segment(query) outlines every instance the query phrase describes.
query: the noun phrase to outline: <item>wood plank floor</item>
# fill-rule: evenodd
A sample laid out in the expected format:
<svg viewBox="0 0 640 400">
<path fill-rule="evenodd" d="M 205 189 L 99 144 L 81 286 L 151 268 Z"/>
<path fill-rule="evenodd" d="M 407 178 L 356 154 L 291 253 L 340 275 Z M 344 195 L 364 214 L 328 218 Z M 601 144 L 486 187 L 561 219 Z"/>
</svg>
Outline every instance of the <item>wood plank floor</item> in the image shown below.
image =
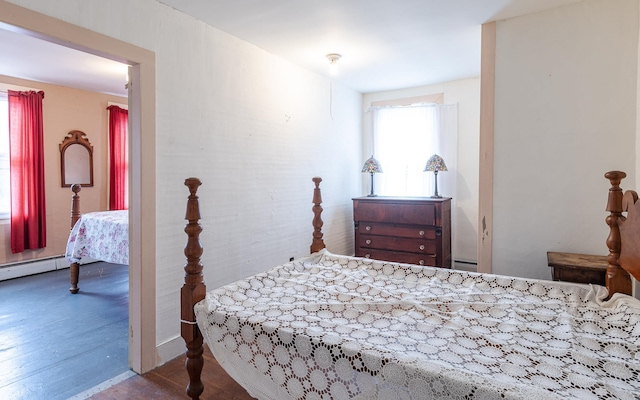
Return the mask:
<svg viewBox="0 0 640 400">
<path fill-rule="evenodd" d="M 188 376 L 184 366 L 185 357 L 181 356 L 141 376 L 136 375 L 91 397 L 90 400 L 117 400 L 140 399 L 168 400 L 179 399 L 189 399 L 185 391 L 188 380 Z M 204 392 L 200 398 L 204 400 L 249 400 L 253 399 L 241 386 L 234 381 L 229 376 L 219 365 L 209 350 L 205 348 L 205 363 L 202 375 L 202 380 L 205 386 Z"/>
<path fill-rule="evenodd" d="M 43 399 L 50 400 L 67 399 L 129 370 L 128 363 L 128 266 L 103 263 L 94 263 L 80 267 L 80 291 L 76 296 L 69 293 L 69 270 L 66 269 L 0 282 L 0 399 Z"/>
</svg>

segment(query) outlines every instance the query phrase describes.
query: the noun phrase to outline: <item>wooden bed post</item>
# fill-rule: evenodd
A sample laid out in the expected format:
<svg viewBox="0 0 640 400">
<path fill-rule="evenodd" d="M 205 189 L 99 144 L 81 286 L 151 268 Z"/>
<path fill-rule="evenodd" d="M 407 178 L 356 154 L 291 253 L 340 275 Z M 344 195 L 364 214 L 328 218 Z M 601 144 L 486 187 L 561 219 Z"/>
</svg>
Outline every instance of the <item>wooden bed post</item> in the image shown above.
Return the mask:
<svg viewBox="0 0 640 400">
<path fill-rule="evenodd" d="M 184 252 L 187 262 L 184 268 L 185 272 L 184 284 L 181 290 L 181 335 L 186 345 L 186 367 L 189 377 L 189 383 L 186 389 L 187 395 L 193 399 L 197 400 L 204 390 L 204 386 L 201 380 L 201 374 L 204 362 L 203 353 L 203 337 L 197 325 L 193 308 L 195 304 L 205 298 L 206 290 L 202 273 L 203 267 L 199 260 L 204 251 L 198 238 L 203 229 L 199 223 L 200 215 L 197 191 L 202 182 L 196 178 L 189 178 L 184 181 L 190 192 L 188 199 L 185 219 L 189 221 L 184 230 L 189 237 Z"/>
<path fill-rule="evenodd" d="M 610 228 L 610 232 L 606 242 L 609 252 L 607 259 L 606 285 L 609 290 L 610 295 L 618 292 L 630 295 L 632 290 L 631 285 L 631 281 L 628 272 L 623 269 L 619 264 L 619 260 L 621 248 L 621 237 L 618 222 L 622 215 L 623 208 L 622 204 L 623 192 L 619 185 L 622 179 L 626 178 L 626 173 L 619 171 L 610 171 L 605 174 L 605 178 L 609 179 L 611 186 L 609 190 L 608 200 L 606 210 L 611 213 L 606 218 L 606 223 Z"/>
<path fill-rule="evenodd" d="M 321 214 L 323 210 L 321 206 L 322 200 L 319 185 L 323 178 L 315 177 L 311 179 L 315 184 L 313 199 L 314 206 L 312 208 L 314 215 L 313 221 L 312 223 L 314 228 L 313 237 L 312 243 L 310 247 L 310 252 L 314 253 L 326 247 L 322 239 L 323 235 L 322 230 L 323 222 L 321 218 Z"/>
<path fill-rule="evenodd" d="M 72 197 L 71 218 L 71 224 L 70 229 L 72 230 L 76 223 L 80 218 L 81 215 L 80 210 L 80 197 L 78 193 L 81 191 L 81 184 L 72 184 L 71 189 L 74 194 Z M 79 264 L 76 262 L 70 264 L 70 280 L 71 286 L 69 290 L 73 294 L 77 294 L 79 290 L 78 286 L 79 276 Z"/>
</svg>

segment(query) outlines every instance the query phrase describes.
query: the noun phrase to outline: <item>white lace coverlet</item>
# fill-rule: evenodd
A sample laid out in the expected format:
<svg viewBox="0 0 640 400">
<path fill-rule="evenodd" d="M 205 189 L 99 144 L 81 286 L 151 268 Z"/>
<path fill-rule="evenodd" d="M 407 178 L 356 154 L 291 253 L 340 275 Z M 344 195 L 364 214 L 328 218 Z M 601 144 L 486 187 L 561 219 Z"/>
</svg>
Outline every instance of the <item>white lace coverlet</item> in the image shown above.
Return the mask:
<svg viewBox="0 0 640 400">
<path fill-rule="evenodd" d="M 253 396 L 262 399 L 505 399 L 640 399 L 640 301 L 629 296 L 619 295 L 605 303 L 606 289 L 602 287 L 508 277 L 369 260 L 332 254 L 324 251 L 208 292 L 206 299 L 195 306 L 198 324 L 218 362 Z"/>
</svg>

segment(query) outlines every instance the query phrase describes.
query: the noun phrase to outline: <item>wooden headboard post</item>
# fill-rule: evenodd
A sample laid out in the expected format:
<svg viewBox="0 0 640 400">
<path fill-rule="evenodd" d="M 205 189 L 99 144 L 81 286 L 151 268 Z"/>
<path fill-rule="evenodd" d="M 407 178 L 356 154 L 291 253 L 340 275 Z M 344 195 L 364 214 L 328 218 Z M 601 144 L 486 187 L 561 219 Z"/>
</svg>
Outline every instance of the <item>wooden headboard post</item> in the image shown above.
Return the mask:
<svg viewBox="0 0 640 400">
<path fill-rule="evenodd" d="M 181 335 L 186 345 L 186 367 L 190 380 L 186 389 L 187 395 L 193 399 L 197 400 L 204 390 L 204 386 L 201 380 L 201 374 L 204 362 L 203 353 L 203 337 L 197 325 L 193 308 L 196 303 L 204 299 L 206 294 L 206 287 L 204 283 L 202 271 L 203 267 L 200 261 L 203 250 L 199 238 L 202 228 L 199 223 L 200 215 L 197 191 L 202 182 L 196 178 L 189 178 L 184 181 L 190 192 L 188 199 L 185 219 L 189 221 L 184 230 L 189 237 L 184 252 L 187 259 L 187 263 L 184 268 L 185 272 L 184 283 L 181 289 Z"/>
<path fill-rule="evenodd" d="M 611 213 L 606 218 L 606 223 L 610 228 L 610 232 L 606 242 L 609 252 L 607 259 L 606 285 L 610 295 L 617 293 L 631 294 L 632 291 L 629 273 L 620 266 L 619 262 L 621 247 L 621 242 L 620 229 L 618 224 L 623 212 L 622 200 L 623 196 L 623 192 L 619 185 L 622 179 L 626 178 L 626 173 L 619 171 L 610 171 L 605 174 L 605 178 L 609 179 L 611 186 L 609 190 L 608 200 L 606 210 Z"/>
<path fill-rule="evenodd" d="M 314 229 L 312 243 L 310 247 L 310 252 L 314 253 L 323 249 L 326 247 L 323 240 L 323 234 L 321 230 L 323 225 L 323 222 L 321 218 L 321 214 L 323 210 L 321 206 L 322 201 L 320 188 L 319 187 L 322 178 L 318 177 L 313 177 L 312 180 L 315 184 L 315 187 L 313 197 L 313 201 L 314 205 L 312 209 L 314 216 L 312 223 Z"/>
<path fill-rule="evenodd" d="M 71 216 L 71 224 L 70 229 L 73 229 L 76 223 L 81 217 L 80 208 L 80 198 L 79 193 L 81 190 L 81 184 L 72 184 L 71 189 L 74 194 L 72 197 Z M 76 294 L 79 290 L 78 286 L 79 276 L 79 265 L 76 261 L 70 264 L 70 282 L 71 286 L 69 290 L 72 294 Z"/>
<path fill-rule="evenodd" d="M 74 194 L 72 197 L 71 218 L 71 230 L 75 225 L 75 223 L 79 220 L 81 215 L 80 210 L 80 198 L 79 193 L 82 189 L 80 184 L 72 184 L 71 189 Z"/>
</svg>

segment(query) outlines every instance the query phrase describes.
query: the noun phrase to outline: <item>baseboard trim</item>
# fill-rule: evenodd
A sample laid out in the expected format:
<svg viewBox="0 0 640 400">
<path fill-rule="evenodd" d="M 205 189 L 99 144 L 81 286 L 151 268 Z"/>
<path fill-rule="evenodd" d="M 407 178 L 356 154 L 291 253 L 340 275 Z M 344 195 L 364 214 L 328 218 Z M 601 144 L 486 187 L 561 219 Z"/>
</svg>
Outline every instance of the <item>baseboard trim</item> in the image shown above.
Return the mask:
<svg viewBox="0 0 640 400">
<path fill-rule="evenodd" d="M 185 343 L 181 336 L 178 336 L 163 343 L 159 344 L 156 348 L 156 366 L 160 366 L 173 359 L 179 356 L 184 354 L 186 349 Z"/>
</svg>

